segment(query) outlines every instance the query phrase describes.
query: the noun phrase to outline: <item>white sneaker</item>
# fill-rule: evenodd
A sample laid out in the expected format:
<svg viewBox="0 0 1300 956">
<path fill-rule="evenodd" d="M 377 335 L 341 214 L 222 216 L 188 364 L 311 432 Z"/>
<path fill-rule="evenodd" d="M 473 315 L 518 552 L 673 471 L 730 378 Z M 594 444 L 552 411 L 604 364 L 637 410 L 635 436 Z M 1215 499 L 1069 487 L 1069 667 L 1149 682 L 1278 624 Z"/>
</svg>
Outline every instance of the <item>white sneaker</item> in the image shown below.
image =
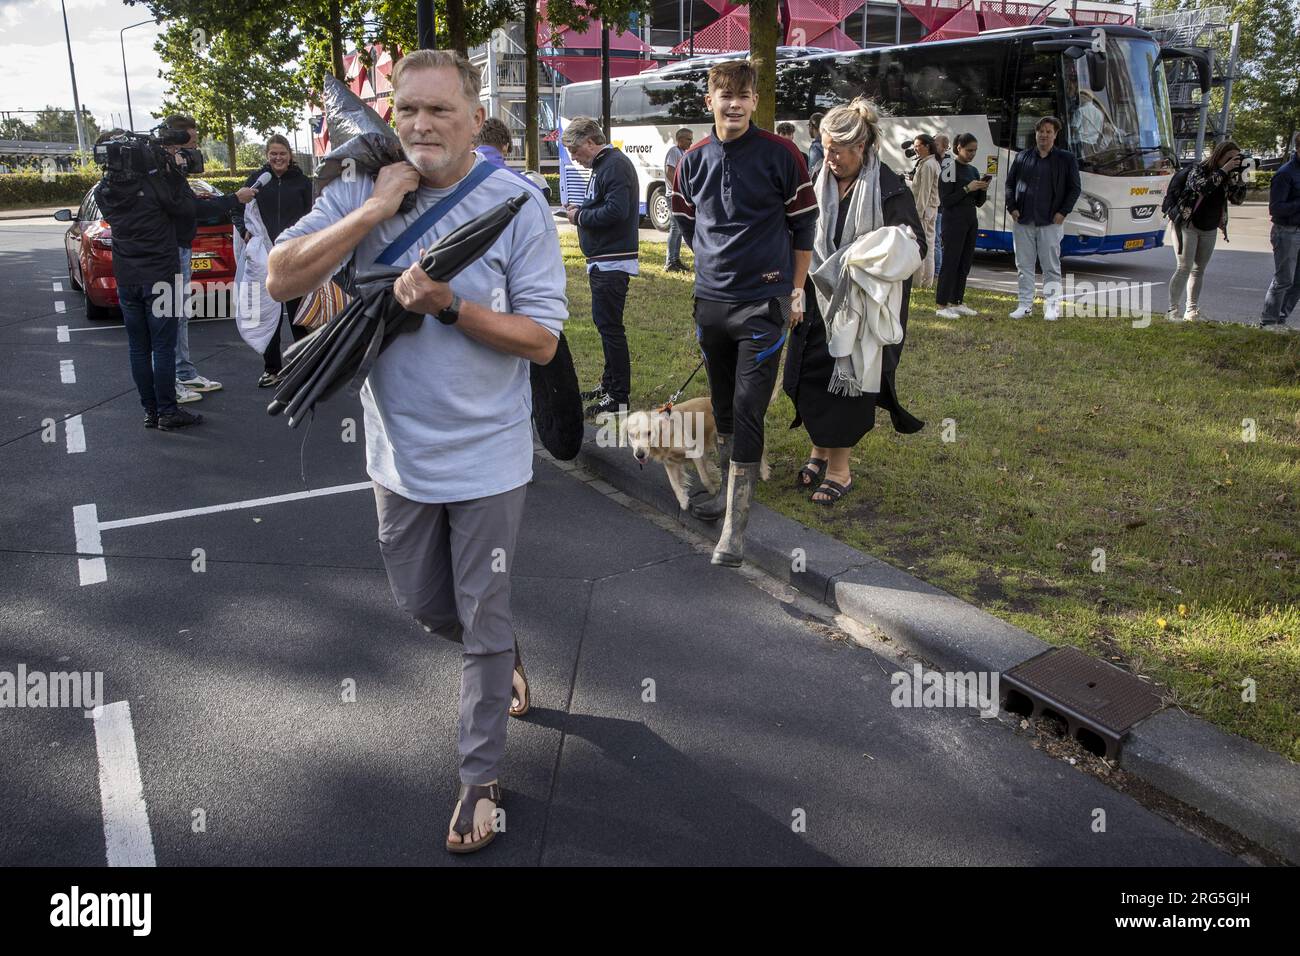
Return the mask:
<svg viewBox="0 0 1300 956">
<path fill-rule="evenodd" d="M 1199 321 L 1202 317 L 1198 308 L 1190 308 L 1183 314 L 1182 319 L 1185 322 Z"/>
<path fill-rule="evenodd" d="M 961 314 L 957 312 L 951 307 L 936 309 L 936 317 L 953 320 L 961 318 Z"/>
<path fill-rule="evenodd" d="M 1179 322 L 1183 320 L 1182 316 L 1176 309 L 1172 308 L 1167 310 L 1166 315 L 1167 320 L 1171 322 Z"/>
<path fill-rule="evenodd" d="M 178 383 L 197 392 L 206 392 L 219 390 L 223 387 L 221 382 L 211 380 L 199 374 L 195 374 L 193 377 L 183 380 L 177 379 Z"/>
<path fill-rule="evenodd" d="M 1032 307 L 1021 306 L 1010 313 L 1010 317 L 1014 319 L 1019 319 L 1028 317 L 1032 315 Z"/>
<path fill-rule="evenodd" d="M 1044 319 L 1047 321 L 1056 321 L 1059 317 L 1058 308 L 1054 305 L 1046 305 L 1044 309 Z"/>
<path fill-rule="evenodd" d="M 958 304 L 950 307 L 951 310 L 965 316 L 974 316 L 979 315 L 977 311 L 962 304 Z"/>
<path fill-rule="evenodd" d="M 176 399 L 177 403 L 188 403 L 201 400 L 203 396 L 197 391 L 186 386 L 179 381 L 176 381 Z"/>
</svg>

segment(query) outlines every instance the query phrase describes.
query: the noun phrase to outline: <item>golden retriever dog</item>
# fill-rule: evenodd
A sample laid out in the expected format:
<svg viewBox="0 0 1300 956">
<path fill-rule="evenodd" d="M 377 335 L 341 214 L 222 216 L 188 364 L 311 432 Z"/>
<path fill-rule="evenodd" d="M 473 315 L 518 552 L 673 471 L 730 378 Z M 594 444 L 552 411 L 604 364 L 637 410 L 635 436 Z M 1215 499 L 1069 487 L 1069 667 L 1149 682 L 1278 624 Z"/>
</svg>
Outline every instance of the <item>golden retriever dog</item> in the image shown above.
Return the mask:
<svg viewBox="0 0 1300 956">
<path fill-rule="evenodd" d="M 688 461 L 694 466 L 705 489 L 711 494 L 716 494 L 722 474 L 716 461 L 716 425 L 709 396 L 701 396 L 678 403 L 671 410 L 657 409 L 629 413 L 624 424 L 625 439 L 637 461 L 642 464 L 652 460 L 663 464 L 673 491 L 681 508 L 686 509 L 689 503 L 683 484 L 684 470 Z M 769 480 L 770 471 L 765 451 L 759 468 L 761 480 Z"/>
</svg>

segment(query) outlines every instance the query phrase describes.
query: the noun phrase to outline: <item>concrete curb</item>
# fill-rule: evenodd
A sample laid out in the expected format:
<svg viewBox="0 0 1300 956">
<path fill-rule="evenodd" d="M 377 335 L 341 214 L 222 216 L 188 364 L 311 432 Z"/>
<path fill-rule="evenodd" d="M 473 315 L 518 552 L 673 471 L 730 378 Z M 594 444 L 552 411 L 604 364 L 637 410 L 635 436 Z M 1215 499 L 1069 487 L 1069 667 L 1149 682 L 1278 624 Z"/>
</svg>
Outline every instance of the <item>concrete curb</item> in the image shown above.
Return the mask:
<svg viewBox="0 0 1300 956">
<path fill-rule="evenodd" d="M 884 562 L 756 503 L 752 508 L 746 536 L 746 559 L 772 576 L 884 635 L 946 671 L 1003 671 L 1048 649 L 1052 645 Z M 1162 711 L 1136 726 L 1127 737 L 1120 761 L 1121 768 L 1169 795 L 1200 810 L 1289 861 L 1300 865 L 1300 768 L 1281 756 L 1178 711 Z M 589 426 L 578 462 L 616 489 L 656 509 L 701 535 L 716 539 L 721 528 L 681 512 L 659 465 L 639 466 L 626 448 L 598 446 L 595 429 Z M 794 571 L 797 556 L 803 559 L 803 571 Z"/>
</svg>

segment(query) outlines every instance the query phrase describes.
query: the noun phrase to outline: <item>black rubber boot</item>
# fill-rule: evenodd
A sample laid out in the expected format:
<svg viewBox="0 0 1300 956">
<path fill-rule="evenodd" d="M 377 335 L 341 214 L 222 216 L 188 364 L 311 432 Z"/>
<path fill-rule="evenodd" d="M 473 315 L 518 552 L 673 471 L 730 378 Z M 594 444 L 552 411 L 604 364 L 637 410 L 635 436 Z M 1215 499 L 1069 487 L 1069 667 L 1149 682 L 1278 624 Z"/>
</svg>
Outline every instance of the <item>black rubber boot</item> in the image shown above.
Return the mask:
<svg viewBox="0 0 1300 956">
<path fill-rule="evenodd" d="M 728 481 L 726 517 L 719 540 L 711 559 L 712 564 L 738 568 L 743 563 L 744 536 L 748 520 L 755 482 L 760 466 L 759 462 L 745 463 L 731 462 Z"/>
<path fill-rule="evenodd" d="M 731 463 L 731 453 L 733 442 L 733 435 L 718 433 L 717 444 L 721 469 L 721 483 L 716 495 L 705 497 L 698 505 L 692 500 L 689 510 L 692 515 L 704 521 L 715 521 L 723 517 L 727 510 L 727 500 L 728 476 Z"/>
</svg>

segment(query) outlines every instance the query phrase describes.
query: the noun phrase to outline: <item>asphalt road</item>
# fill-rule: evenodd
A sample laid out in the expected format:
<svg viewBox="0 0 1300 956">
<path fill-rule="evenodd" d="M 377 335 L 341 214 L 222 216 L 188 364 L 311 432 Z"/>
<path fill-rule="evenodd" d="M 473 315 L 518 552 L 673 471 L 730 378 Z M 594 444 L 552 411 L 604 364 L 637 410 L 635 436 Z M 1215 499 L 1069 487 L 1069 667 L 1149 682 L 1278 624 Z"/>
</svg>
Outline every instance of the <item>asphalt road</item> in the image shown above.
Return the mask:
<svg viewBox="0 0 1300 956">
<path fill-rule="evenodd" d="M 707 551 L 594 486 L 539 460 L 513 580 L 516 626 L 533 682 L 534 712 L 511 726 L 504 772 L 507 833 L 484 853 L 458 861 L 441 848 L 456 784 L 454 722 L 460 662 L 456 646 L 432 640 L 395 608 L 376 549 L 374 503 L 365 483 L 358 402 L 343 396 L 322 407 L 308 435 L 264 414 L 268 394 L 253 387 L 261 366 L 228 320 L 195 324 L 190 339 L 200 371 L 227 386 L 194 406 L 208 421 L 183 433 L 146 432 L 129 374 L 124 331 L 112 323 L 91 325 L 65 277 L 59 227 L 0 225 L 0 671 L 102 671 L 105 709 L 95 718 L 74 709 L 0 709 L 0 865 L 207 864 L 889 864 L 1224 865 L 1238 860 L 1078 769 L 1033 747 L 1013 726 L 966 710 L 893 708 L 889 675 L 904 666 L 885 649 L 860 647 L 814 619 L 764 578 L 710 566 Z M 69 451 L 67 418 L 79 415 L 85 451 Z M 346 442 L 346 418 L 357 421 L 356 442 Z M 305 488 L 332 493 L 282 501 Z"/>
</svg>

